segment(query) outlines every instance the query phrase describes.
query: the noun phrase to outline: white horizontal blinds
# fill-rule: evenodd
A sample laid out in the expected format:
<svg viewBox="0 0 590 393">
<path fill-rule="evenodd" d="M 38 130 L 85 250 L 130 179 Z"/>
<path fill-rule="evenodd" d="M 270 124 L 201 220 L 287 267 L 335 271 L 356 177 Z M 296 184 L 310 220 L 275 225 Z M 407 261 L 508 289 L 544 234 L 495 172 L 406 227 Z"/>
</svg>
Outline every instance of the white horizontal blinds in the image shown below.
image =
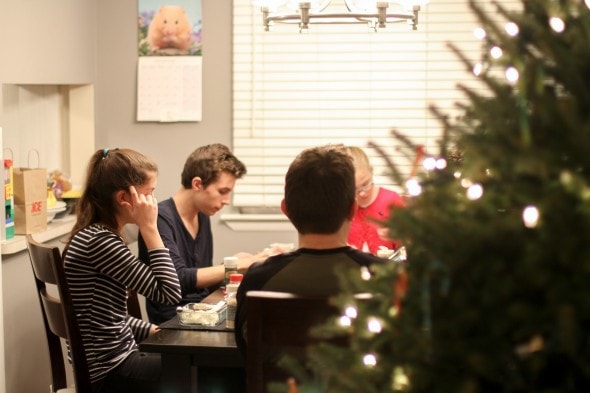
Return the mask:
<svg viewBox="0 0 590 393">
<path fill-rule="evenodd" d="M 427 153 L 437 154 L 436 142 L 441 133 L 441 126 L 430 113 L 428 106 L 433 103 L 451 116 L 455 111 L 454 103 L 462 98 L 456 86 L 459 82 L 473 85 L 477 82 L 445 44 L 452 40 L 476 61 L 481 57 L 481 43 L 474 38 L 475 17 L 468 8 L 466 0 L 433 0 L 420 11 L 418 30 L 412 31 L 405 22 L 392 24 L 376 33 L 368 32 L 366 25 L 310 25 L 308 34 L 299 34 L 297 26 L 276 24 L 271 32 L 264 32 L 260 11 L 247 0 L 234 0 L 233 65 L 233 152 L 247 164 L 248 174 L 236 184 L 233 204 L 239 207 L 278 206 L 283 195 L 284 176 L 291 161 L 303 148 L 330 143 L 341 143 L 365 147 L 370 140 L 384 148 L 403 173 L 409 174 L 414 157 L 399 151 L 400 142 L 391 137 L 390 130 L 395 127 L 416 143 L 425 146 Z M 395 184 L 387 172 L 384 161 L 374 150 L 366 147 L 375 168 L 375 182 L 403 192 L 401 185 Z"/>
</svg>

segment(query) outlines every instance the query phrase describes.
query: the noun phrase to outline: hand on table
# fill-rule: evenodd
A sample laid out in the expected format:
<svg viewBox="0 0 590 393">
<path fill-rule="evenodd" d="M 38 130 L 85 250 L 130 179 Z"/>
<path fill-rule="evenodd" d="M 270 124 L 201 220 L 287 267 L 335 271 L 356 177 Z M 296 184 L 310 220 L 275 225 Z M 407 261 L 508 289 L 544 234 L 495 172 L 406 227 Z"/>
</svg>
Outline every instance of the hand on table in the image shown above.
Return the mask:
<svg viewBox="0 0 590 393">
<path fill-rule="evenodd" d="M 271 255 L 265 251 L 263 251 L 255 254 L 251 254 L 243 252 L 234 255 L 238 257 L 238 271 L 241 273 L 245 273 L 253 263 L 265 261 Z"/>
<path fill-rule="evenodd" d="M 293 244 L 273 243 L 268 247 L 261 251 L 257 253 L 253 254 L 242 252 L 235 254 L 234 256 L 238 257 L 238 271 L 245 272 L 253 263 L 266 261 L 269 257 L 286 252 L 293 250 Z"/>
<path fill-rule="evenodd" d="M 148 335 L 149 336 L 151 336 L 158 332 L 161 329 L 156 325 L 152 324 L 151 328 L 150 326 L 150 331 Z"/>
</svg>

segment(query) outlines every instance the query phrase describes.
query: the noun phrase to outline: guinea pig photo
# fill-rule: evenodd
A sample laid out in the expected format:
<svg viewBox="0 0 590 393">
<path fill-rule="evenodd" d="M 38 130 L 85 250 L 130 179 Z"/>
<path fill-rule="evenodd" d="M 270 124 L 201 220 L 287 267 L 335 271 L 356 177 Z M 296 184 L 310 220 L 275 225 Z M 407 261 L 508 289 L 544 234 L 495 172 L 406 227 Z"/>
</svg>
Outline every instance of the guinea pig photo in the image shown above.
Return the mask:
<svg viewBox="0 0 590 393">
<path fill-rule="evenodd" d="M 191 45 L 192 29 L 191 24 L 184 8 L 180 6 L 170 5 L 163 5 L 154 15 L 148 29 L 147 40 L 150 48 L 150 52 L 157 53 L 163 50 L 176 50 L 180 52 L 179 54 L 187 54 Z"/>
</svg>

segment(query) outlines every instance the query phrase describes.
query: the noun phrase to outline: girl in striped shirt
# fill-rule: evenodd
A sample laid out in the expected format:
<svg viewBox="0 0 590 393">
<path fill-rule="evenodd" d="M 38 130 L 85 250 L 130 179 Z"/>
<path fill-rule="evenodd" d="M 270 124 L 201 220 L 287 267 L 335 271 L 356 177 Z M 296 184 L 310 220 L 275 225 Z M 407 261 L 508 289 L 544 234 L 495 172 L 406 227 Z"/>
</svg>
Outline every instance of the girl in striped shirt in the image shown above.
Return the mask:
<svg viewBox="0 0 590 393">
<path fill-rule="evenodd" d="M 161 303 L 176 304 L 181 300 L 180 286 L 174 266 L 157 230 L 157 202 L 153 194 L 157 180 L 157 166 L 152 160 L 137 152 L 129 149 L 106 149 L 95 152 L 89 163 L 85 188 L 77 206 L 77 219 L 64 252 L 65 271 L 81 333 L 94 393 L 101 392 L 157 392 L 161 365 L 159 354 L 143 353 L 138 352 L 137 343 L 157 330 L 157 326 L 128 315 L 126 306 L 127 288 L 131 289 L 148 298 Z M 122 236 L 125 224 L 136 224 L 148 248 L 150 263 L 142 263 L 128 248 Z"/>
</svg>

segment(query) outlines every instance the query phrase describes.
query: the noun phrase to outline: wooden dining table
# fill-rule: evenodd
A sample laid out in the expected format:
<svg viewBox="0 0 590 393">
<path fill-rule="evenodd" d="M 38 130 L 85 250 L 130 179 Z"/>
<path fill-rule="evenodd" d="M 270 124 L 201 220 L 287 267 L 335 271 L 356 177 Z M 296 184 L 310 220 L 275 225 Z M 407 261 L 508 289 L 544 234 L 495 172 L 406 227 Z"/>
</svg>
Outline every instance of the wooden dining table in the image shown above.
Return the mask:
<svg viewBox="0 0 590 393">
<path fill-rule="evenodd" d="M 199 385 L 204 390 L 203 385 L 198 383 L 199 368 L 214 368 L 244 371 L 244 361 L 236 345 L 233 330 L 226 329 L 218 330 L 193 330 L 182 328 L 163 328 L 155 334 L 146 339 L 139 344 L 139 349 L 144 352 L 160 353 L 162 361 L 162 374 L 161 378 L 163 389 L 166 393 L 197 393 Z M 223 291 L 219 288 L 206 298 L 202 302 L 214 304 L 223 299 Z"/>
</svg>

